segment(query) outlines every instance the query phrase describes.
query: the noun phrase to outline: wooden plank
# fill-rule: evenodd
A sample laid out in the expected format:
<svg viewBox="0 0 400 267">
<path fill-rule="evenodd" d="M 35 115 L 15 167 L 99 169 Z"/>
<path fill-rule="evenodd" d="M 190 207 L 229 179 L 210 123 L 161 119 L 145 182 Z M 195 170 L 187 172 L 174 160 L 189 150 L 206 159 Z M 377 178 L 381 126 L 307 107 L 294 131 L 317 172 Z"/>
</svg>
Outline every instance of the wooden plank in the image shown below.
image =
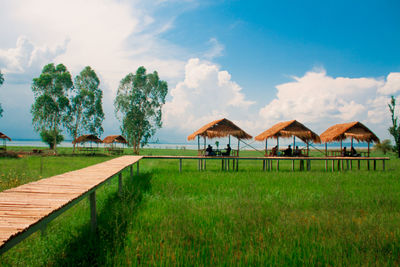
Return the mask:
<svg viewBox="0 0 400 267">
<path fill-rule="evenodd" d="M 84 168 L 79 170 L 73 171 L 47 178 L 0 192 L 0 255 L 21 241 L 37 230 L 41 229 L 52 220 L 85 197 L 89 194 L 91 196 L 91 206 L 96 205 L 92 203 L 95 200 L 94 191 L 112 177 L 126 168 L 139 161 L 143 157 L 137 156 L 124 156 Z M 91 211 L 91 225 L 95 227 L 95 207 Z"/>
</svg>

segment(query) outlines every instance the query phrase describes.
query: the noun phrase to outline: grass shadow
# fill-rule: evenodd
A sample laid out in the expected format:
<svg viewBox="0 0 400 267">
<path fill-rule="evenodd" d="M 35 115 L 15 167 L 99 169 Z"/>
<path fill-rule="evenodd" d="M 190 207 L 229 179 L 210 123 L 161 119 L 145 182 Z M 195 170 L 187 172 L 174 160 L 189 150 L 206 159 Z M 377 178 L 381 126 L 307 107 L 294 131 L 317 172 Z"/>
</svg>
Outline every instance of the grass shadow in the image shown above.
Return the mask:
<svg viewBox="0 0 400 267">
<path fill-rule="evenodd" d="M 60 257 L 52 260 L 53 266 L 98 266 L 105 265 L 107 260 L 107 255 L 113 255 L 118 251 L 123 248 L 128 233 L 127 229 L 143 199 L 143 194 L 151 189 L 151 183 L 152 173 L 138 175 L 133 179 L 124 179 L 124 189 L 120 197 L 117 193 L 108 196 L 104 201 L 102 211 L 98 213 L 97 217 L 98 223 L 98 229 L 96 234 L 92 233 L 90 227 L 89 223 L 78 230 L 82 234 L 70 243 Z"/>
</svg>

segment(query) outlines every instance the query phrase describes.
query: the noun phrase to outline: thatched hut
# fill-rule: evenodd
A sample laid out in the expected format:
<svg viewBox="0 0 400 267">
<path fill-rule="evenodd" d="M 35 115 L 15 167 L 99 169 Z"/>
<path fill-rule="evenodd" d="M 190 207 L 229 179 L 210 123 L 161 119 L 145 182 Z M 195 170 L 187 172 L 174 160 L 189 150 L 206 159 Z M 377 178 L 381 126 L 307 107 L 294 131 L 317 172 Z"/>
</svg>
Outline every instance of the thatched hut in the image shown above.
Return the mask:
<svg viewBox="0 0 400 267">
<path fill-rule="evenodd" d="M 0 132 L 0 139 L 4 140 L 3 141 L 3 145 L 4 146 L 0 147 L 0 150 L 2 150 L 6 151 L 6 142 L 7 140 L 12 141 L 10 137 L 6 136 L 5 134 Z"/>
<path fill-rule="evenodd" d="M 206 147 L 206 138 L 212 139 L 213 138 L 229 137 L 229 145 L 230 143 L 230 137 L 233 136 L 238 139 L 238 148 L 237 155 L 238 155 L 240 140 L 243 139 L 250 139 L 253 137 L 248 134 L 229 120 L 225 118 L 216 120 L 205 125 L 196 131 L 192 134 L 188 136 L 188 140 L 194 140 L 197 135 L 198 141 L 198 148 L 200 152 L 200 137 L 203 137 L 204 141 L 204 151 Z"/>
<path fill-rule="evenodd" d="M 97 136 L 90 134 L 86 135 L 83 135 L 78 137 L 72 142 L 74 145 L 79 143 L 82 144 L 89 143 L 90 145 L 90 147 L 85 147 L 79 148 L 78 146 L 78 149 L 90 151 L 93 150 L 97 150 L 98 148 L 98 144 L 102 143 L 102 140 L 97 137 Z M 94 148 L 93 149 L 92 145 L 94 142 L 97 146 Z"/>
<path fill-rule="evenodd" d="M 301 123 L 295 120 L 280 122 L 276 124 L 262 133 L 255 137 L 255 140 L 260 141 L 265 141 L 265 149 L 267 155 L 267 139 L 274 138 L 277 140 L 277 145 L 279 149 L 279 137 L 286 138 L 293 137 L 293 147 L 295 147 L 295 137 L 297 137 L 307 144 L 307 156 L 309 149 L 309 142 L 319 143 L 321 142 L 320 137 L 315 133 Z"/>
<path fill-rule="evenodd" d="M 374 142 L 379 144 L 380 140 L 371 130 L 361 123 L 357 121 L 354 122 L 333 125 L 320 135 L 321 141 L 325 143 L 325 149 L 327 154 L 327 143 L 332 142 L 340 142 L 340 148 L 342 151 L 342 141 L 348 138 L 351 138 L 351 146 L 353 146 L 353 138 L 359 142 L 368 142 L 368 157 L 370 150 L 370 143 Z"/>
<path fill-rule="evenodd" d="M 121 135 L 112 135 L 105 137 L 102 142 L 106 145 L 105 149 L 113 153 L 121 153 L 123 152 L 123 148 L 118 148 L 117 145 L 118 143 L 123 145 L 128 144 L 127 140 Z"/>
</svg>

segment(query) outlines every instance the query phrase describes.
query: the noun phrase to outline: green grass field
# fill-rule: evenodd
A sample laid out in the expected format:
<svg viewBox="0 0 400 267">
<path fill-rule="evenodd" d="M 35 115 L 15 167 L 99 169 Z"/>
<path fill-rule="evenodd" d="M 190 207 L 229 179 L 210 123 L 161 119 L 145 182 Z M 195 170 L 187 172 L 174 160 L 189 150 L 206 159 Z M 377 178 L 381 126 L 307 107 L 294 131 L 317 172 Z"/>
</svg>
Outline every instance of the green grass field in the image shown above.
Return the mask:
<svg viewBox="0 0 400 267">
<path fill-rule="evenodd" d="M 281 163 L 281 171 L 262 172 L 262 161 L 241 161 L 239 172 L 222 172 L 220 161 L 207 161 L 207 171 L 198 172 L 196 160 L 184 160 L 182 173 L 178 172 L 178 160 L 142 160 L 140 164 L 140 175 L 130 178 L 128 172 L 124 173 L 124 192 L 120 198 L 117 194 L 117 179 L 99 189 L 97 194 L 99 231 L 97 235 L 91 234 L 89 222 L 90 213 L 87 199 L 82 201 L 49 224 L 46 234 L 36 233 L 0 257 L 0 266 L 108 266 L 155 265 L 159 266 L 182 265 L 208 266 L 251 265 L 400 265 L 400 160 L 392 156 L 383 173 L 379 165 L 377 171 L 366 171 L 364 164 L 361 171 L 325 172 L 323 162 L 314 164 L 310 172 L 291 172 L 291 162 Z M 0 158 L 0 190 L 45 177 L 104 161 L 111 157 L 63 156 L 42 158 L 34 156 L 17 159 Z M 185 150 L 144 150 L 144 154 L 193 155 L 195 151 Z M 253 155 L 257 152 L 246 152 L 242 154 Z"/>
</svg>

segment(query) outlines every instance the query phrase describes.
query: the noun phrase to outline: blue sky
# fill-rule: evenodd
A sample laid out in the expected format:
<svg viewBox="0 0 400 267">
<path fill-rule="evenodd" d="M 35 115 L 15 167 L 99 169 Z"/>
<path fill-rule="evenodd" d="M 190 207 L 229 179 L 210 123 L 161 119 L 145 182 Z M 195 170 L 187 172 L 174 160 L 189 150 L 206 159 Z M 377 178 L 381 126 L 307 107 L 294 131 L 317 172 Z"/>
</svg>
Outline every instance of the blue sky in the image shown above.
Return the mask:
<svg viewBox="0 0 400 267">
<path fill-rule="evenodd" d="M 83 3 L 77 0 L 65 1 L 10 1 L 0 0 L 0 24 L 9 26 L 0 28 L 0 68 L 5 75 L 6 81 L 0 89 L 0 99 L 5 115 L 0 119 L 1 131 L 15 138 L 37 138 L 38 134 L 33 131 L 29 112 L 33 99 L 30 87 L 32 79 L 38 76 L 42 67 L 49 62 L 64 63 L 75 77 L 87 64 L 95 69 L 101 78 L 106 115 L 104 136 L 118 132 L 119 124 L 114 116 L 112 103 L 119 82 L 125 75 L 143 65 L 150 71 L 157 70 L 161 78 L 168 81 L 170 90 L 164 110 L 164 127 L 158 134 L 159 139 L 185 143 L 186 136 L 209 121 L 223 117 L 229 118 L 254 136 L 279 121 L 297 119 L 319 134 L 332 124 L 357 120 L 366 124 L 382 138 L 387 138 L 390 117 L 386 105 L 391 94 L 398 97 L 400 90 L 400 15 L 400 2 L 396 1 L 203 1 L 188 0 L 132 1 L 90 0 Z"/>
</svg>

